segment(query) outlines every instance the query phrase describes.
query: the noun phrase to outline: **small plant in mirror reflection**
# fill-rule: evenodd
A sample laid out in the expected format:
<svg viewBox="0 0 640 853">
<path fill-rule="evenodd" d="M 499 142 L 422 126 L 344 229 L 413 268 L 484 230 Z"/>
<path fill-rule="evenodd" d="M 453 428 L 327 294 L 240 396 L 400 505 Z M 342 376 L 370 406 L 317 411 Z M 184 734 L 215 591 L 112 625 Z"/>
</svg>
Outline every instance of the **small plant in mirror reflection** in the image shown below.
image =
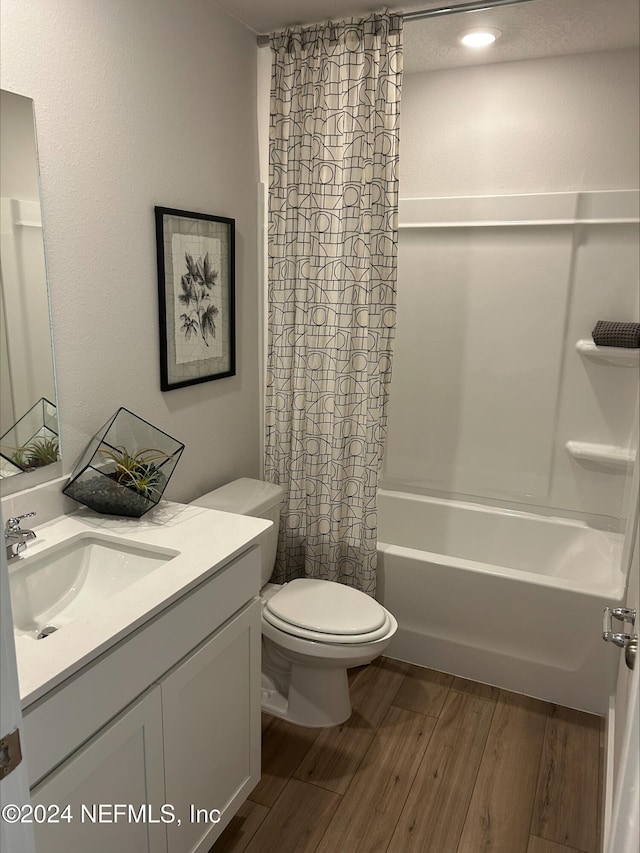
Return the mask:
<svg viewBox="0 0 640 853">
<path fill-rule="evenodd" d="M 181 276 L 181 285 L 182 291 L 178 296 L 180 303 L 188 308 L 188 312 L 180 315 L 184 336 L 187 341 L 193 336 L 200 334 L 206 346 L 209 346 L 207 336 L 216 337 L 216 331 L 215 318 L 219 312 L 217 307 L 210 302 L 211 297 L 210 293 L 217 281 L 218 273 L 212 269 L 208 251 L 203 258 L 199 257 L 195 259 L 188 253 L 184 254 L 188 273 Z"/>
<path fill-rule="evenodd" d="M 106 474 L 120 484 L 135 491 L 146 498 L 152 498 L 154 493 L 160 493 L 160 486 L 164 478 L 161 472 L 155 463 L 170 457 L 161 450 L 145 448 L 132 453 L 123 446 L 118 446 L 114 448 L 101 447 L 99 451 L 104 457 L 114 464 L 114 470 Z"/>
<path fill-rule="evenodd" d="M 35 438 L 26 445 L 18 448 L 12 448 L 12 452 L 10 458 L 13 463 L 24 471 L 30 470 L 51 464 L 59 460 L 59 443 L 57 438 Z"/>
</svg>

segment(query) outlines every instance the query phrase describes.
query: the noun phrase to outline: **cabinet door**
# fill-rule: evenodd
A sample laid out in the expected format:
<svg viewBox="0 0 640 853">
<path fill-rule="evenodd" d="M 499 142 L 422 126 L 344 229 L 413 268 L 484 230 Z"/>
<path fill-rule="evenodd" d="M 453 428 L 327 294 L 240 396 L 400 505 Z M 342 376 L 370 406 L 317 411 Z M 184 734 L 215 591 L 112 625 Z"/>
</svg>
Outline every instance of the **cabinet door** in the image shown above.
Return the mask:
<svg viewBox="0 0 640 853">
<path fill-rule="evenodd" d="M 166 853 L 166 827 L 160 818 L 164 796 L 161 691 L 156 685 L 96 735 L 40 783 L 32 792 L 33 817 L 40 817 L 44 806 L 50 818 L 56 805 L 60 808 L 59 822 L 35 823 L 36 850 L 40 853 L 106 853 L 135 851 L 139 853 Z M 114 809 L 115 804 L 133 808 L 134 813 Z M 146 811 L 139 811 L 142 805 L 146 805 Z"/>
<path fill-rule="evenodd" d="M 167 827 L 169 853 L 191 853 L 208 850 L 260 778 L 260 672 L 261 650 L 260 602 L 255 600 L 229 621 L 184 662 L 176 667 L 162 682 L 166 794 L 167 800 L 183 818 L 181 826 L 171 825 Z"/>
</svg>

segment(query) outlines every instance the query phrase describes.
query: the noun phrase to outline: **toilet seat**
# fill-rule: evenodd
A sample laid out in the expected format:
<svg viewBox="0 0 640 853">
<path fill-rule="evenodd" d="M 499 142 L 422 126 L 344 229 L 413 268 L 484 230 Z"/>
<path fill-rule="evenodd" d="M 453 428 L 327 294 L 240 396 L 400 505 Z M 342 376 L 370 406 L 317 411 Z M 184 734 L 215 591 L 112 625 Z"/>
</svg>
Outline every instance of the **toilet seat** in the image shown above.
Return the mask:
<svg viewBox="0 0 640 853">
<path fill-rule="evenodd" d="M 289 582 L 274 594 L 267 597 L 263 603 L 263 618 L 274 627 L 296 637 L 327 643 L 348 644 L 374 642 L 387 634 L 391 623 L 388 612 L 375 600 L 356 589 L 330 581 L 302 578 Z"/>
</svg>

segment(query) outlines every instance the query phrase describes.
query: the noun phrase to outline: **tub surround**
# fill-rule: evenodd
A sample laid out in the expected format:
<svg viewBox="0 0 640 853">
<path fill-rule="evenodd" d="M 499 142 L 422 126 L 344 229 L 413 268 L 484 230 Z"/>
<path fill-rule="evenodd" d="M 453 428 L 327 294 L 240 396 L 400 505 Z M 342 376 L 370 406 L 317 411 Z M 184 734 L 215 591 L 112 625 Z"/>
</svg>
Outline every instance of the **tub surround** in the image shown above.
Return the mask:
<svg viewBox="0 0 640 853">
<path fill-rule="evenodd" d="M 638 317 L 638 251 L 639 191 L 621 190 L 401 199 L 399 206 L 399 270 L 398 323 L 388 437 L 382 480 L 383 487 L 449 497 L 511 504 L 514 509 L 599 519 L 598 526 L 623 528 L 632 461 L 636 451 L 637 353 L 593 345 L 589 338 L 598 318 L 632 320 Z M 437 369 L 416 371 L 415 364 L 437 365 Z"/>
<path fill-rule="evenodd" d="M 74 621 L 40 642 L 23 633 L 16 633 L 16 649 L 21 697 L 24 709 L 204 581 L 211 577 L 258 539 L 271 524 L 267 521 L 169 502 L 163 502 L 140 520 L 102 516 L 83 510 L 47 522 L 34 528 L 37 535 L 23 556 L 9 563 L 9 577 L 54 544 L 78 535 L 99 534 L 179 553 L 154 571 L 108 599 L 100 609 Z"/>
</svg>

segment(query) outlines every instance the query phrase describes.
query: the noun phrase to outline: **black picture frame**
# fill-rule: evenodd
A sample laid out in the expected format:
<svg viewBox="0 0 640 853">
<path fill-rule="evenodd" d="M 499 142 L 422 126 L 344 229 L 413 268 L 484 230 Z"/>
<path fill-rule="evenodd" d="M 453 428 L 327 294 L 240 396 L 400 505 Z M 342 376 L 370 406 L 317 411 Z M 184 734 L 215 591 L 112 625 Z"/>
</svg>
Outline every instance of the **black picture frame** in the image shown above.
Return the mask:
<svg viewBox="0 0 640 853">
<path fill-rule="evenodd" d="M 160 356 L 161 391 L 166 391 L 236 375 L 235 336 L 235 219 L 156 206 L 155 213 L 159 306 Z"/>
</svg>

